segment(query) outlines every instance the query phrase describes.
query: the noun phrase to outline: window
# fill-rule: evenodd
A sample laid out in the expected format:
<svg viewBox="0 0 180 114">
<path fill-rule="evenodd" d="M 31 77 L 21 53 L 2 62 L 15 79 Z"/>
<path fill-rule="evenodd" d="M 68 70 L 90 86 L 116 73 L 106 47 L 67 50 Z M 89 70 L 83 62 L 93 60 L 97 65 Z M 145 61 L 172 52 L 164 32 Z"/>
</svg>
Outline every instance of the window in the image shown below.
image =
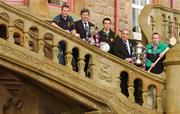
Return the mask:
<svg viewBox="0 0 180 114">
<path fill-rule="evenodd" d="M 71 12 L 72 10 L 73 12 L 73 7 L 74 3 L 73 5 L 73 0 L 48 0 L 48 3 L 50 7 L 58 7 L 58 8 L 64 5 L 64 4 L 68 4 Z"/>
<path fill-rule="evenodd" d="M 71 1 L 69 0 L 48 0 L 49 5 L 50 4 L 53 4 L 59 6 L 61 6 L 65 4 L 70 4 Z"/>
<path fill-rule="evenodd" d="M 66 0 L 48 0 L 48 3 L 53 4 L 60 6 L 61 6 L 66 3 Z"/>
<path fill-rule="evenodd" d="M 149 4 L 149 0 L 132 0 L 132 30 L 133 32 L 137 32 L 140 33 L 140 28 L 138 22 L 138 17 L 141 11 L 145 5 Z"/>
</svg>

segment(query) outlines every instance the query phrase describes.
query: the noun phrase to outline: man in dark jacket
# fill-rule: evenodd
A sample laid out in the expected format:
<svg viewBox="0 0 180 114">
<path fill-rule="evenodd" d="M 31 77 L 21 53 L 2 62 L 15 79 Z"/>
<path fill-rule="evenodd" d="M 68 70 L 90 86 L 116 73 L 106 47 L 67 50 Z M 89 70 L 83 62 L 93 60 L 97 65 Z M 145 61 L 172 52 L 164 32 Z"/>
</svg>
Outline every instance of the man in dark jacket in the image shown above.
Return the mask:
<svg viewBox="0 0 180 114">
<path fill-rule="evenodd" d="M 122 31 L 121 38 L 117 38 L 114 42 L 112 48 L 112 54 L 131 63 L 133 62 L 132 58 L 133 56 L 134 50 L 133 48 L 136 44 L 134 40 L 129 39 L 130 31 L 127 29 L 123 29 Z"/>
<path fill-rule="evenodd" d="M 82 38 L 84 40 L 88 41 L 89 37 L 91 37 L 91 27 L 94 27 L 94 23 L 93 25 L 90 21 L 89 23 L 90 11 L 89 10 L 84 8 L 85 9 L 82 9 L 80 13 L 81 15 L 81 20 L 76 21 L 75 23 L 75 27 L 76 31 L 80 36 L 80 38 Z"/>
<path fill-rule="evenodd" d="M 99 42 L 102 43 L 100 42 L 104 42 L 108 44 L 109 44 L 110 48 L 111 49 L 107 52 L 111 53 L 112 45 L 113 41 L 115 40 L 117 36 L 116 33 L 111 30 L 111 19 L 109 18 L 104 18 L 103 21 L 103 29 L 102 30 L 98 32 L 99 36 Z"/>
<path fill-rule="evenodd" d="M 66 32 L 71 33 L 75 35 L 76 33 L 74 22 L 72 16 L 69 15 L 69 6 L 65 4 L 65 5 L 62 6 L 61 10 L 61 14 L 58 15 L 54 17 L 52 24 L 54 26 L 58 28 L 61 28 L 65 30 Z"/>
</svg>

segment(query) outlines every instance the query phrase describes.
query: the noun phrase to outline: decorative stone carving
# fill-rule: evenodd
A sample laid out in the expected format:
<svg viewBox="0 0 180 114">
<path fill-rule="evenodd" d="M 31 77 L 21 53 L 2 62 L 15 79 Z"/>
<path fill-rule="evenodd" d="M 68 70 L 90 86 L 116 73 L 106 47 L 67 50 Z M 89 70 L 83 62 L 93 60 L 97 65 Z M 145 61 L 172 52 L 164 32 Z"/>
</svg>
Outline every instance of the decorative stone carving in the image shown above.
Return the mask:
<svg viewBox="0 0 180 114">
<path fill-rule="evenodd" d="M 111 75 L 110 72 L 111 67 L 107 64 L 103 63 L 100 63 L 102 67 L 100 67 L 98 75 L 99 79 L 104 80 L 108 82 L 112 82 L 112 76 L 109 75 Z"/>
</svg>

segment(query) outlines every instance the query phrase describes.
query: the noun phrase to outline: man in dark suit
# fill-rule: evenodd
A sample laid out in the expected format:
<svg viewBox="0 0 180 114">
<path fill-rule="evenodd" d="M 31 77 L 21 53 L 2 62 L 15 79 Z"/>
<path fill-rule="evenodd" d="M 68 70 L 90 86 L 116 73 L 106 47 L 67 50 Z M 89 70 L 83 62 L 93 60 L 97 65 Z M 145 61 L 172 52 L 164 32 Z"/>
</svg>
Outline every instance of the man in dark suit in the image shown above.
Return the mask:
<svg viewBox="0 0 180 114">
<path fill-rule="evenodd" d="M 130 31 L 127 29 L 123 29 L 122 31 L 121 38 L 117 38 L 113 43 L 112 48 L 112 54 L 131 63 L 133 62 L 132 59 L 134 51 L 133 47 L 136 45 L 135 41 L 129 39 Z"/>
<path fill-rule="evenodd" d="M 80 38 L 81 38 L 86 41 L 88 41 L 89 37 L 91 37 L 91 29 L 89 28 L 94 27 L 94 23 L 93 25 L 90 21 L 89 23 L 90 13 L 90 11 L 89 10 L 84 8 L 85 9 L 82 9 L 80 13 L 81 15 L 81 19 L 75 22 L 75 28 L 77 33 L 80 34 Z"/>
</svg>

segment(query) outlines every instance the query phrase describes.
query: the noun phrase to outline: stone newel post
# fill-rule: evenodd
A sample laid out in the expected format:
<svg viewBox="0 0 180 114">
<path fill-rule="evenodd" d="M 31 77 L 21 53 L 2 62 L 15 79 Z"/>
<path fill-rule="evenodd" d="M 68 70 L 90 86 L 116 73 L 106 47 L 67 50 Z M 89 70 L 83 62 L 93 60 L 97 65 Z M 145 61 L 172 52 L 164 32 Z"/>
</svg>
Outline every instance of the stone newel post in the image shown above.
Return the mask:
<svg viewBox="0 0 180 114">
<path fill-rule="evenodd" d="M 180 114 L 180 44 L 177 44 L 176 46 L 169 50 L 167 54 L 166 55 L 165 65 L 166 67 L 166 85 L 167 95 L 165 100 L 167 101 L 167 110 L 166 108 L 167 113 L 165 114 Z"/>
</svg>

